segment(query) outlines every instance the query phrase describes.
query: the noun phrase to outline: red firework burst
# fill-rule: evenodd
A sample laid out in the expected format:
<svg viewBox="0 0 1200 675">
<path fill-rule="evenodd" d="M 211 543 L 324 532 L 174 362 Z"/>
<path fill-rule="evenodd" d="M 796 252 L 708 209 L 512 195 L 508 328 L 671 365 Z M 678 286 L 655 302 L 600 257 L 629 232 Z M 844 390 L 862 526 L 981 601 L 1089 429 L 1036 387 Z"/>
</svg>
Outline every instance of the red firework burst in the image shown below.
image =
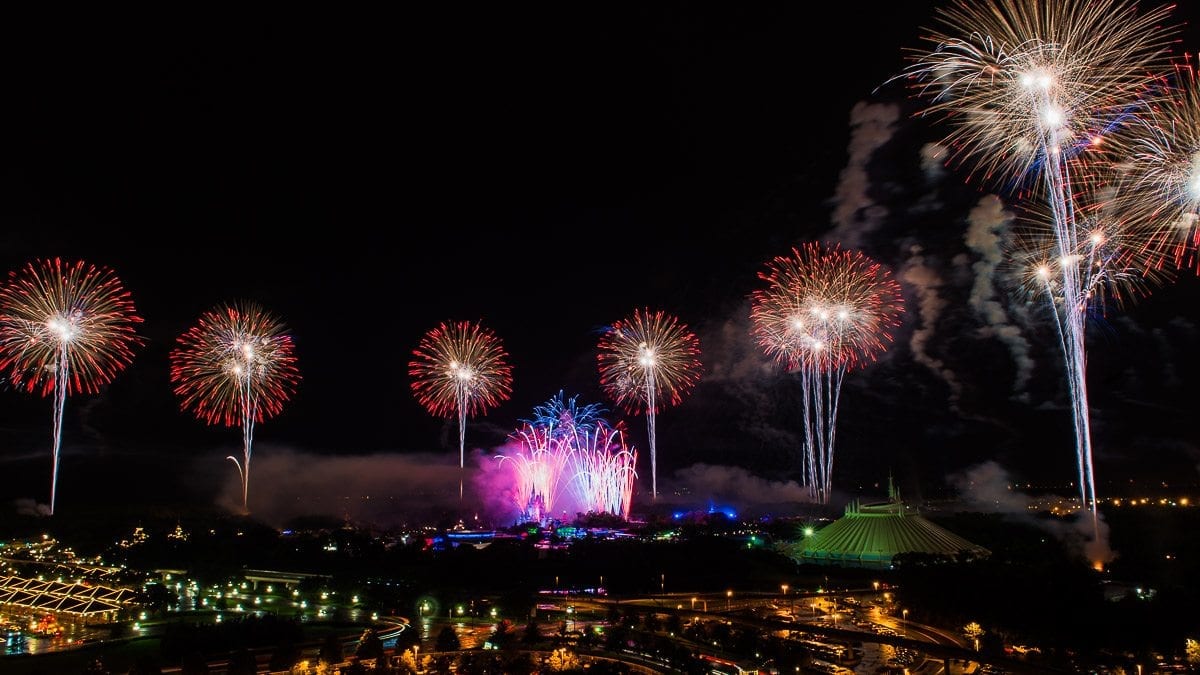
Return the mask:
<svg viewBox="0 0 1200 675">
<path fill-rule="evenodd" d="M 292 396 L 300 379 L 292 339 L 279 319 L 255 303 L 235 303 L 220 306 L 204 313 L 196 324 L 178 338 L 176 347 L 170 354 L 171 380 L 184 410 L 189 410 L 206 423 L 233 426 L 243 425 L 247 418 L 259 422 L 279 414 L 285 404 Z"/>
</svg>

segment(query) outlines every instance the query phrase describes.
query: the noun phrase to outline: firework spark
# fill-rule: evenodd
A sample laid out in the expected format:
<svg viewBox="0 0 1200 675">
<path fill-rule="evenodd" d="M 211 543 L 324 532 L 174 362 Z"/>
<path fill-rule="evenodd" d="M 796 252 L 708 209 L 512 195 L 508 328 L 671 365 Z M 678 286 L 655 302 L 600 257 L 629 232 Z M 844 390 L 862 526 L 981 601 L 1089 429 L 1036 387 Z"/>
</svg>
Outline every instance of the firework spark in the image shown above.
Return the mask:
<svg viewBox="0 0 1200 675">
<path fill-rule="evenodd" d="M 1171 9 L 1164 6 L 1142 14 L 1132 0 L 992 0 L 980 2 L 959 0 L 939 13 L 939 27 L 923 38 L 931 46 L 909 51 L 912 62 L 906 71 L 918 95 L 930 101 L 923 113 L 945 117 L 954 127 L 947 140 L 959 158 L 973 158 L 986 176 L 1001 179 L 1048 171 L 1065 156 L 1076 158 L 1126 118 L 1146 87 L 1166 63 L 1172 30 L 1162 26 Z"/>
<path fill-rule="evenodd" d="M 914 51 L 907 73 L 918 95 L 930 99 L 925 112 L 945 116 L 953 125 L 948 140 L 960 158 L 973 158 L 987 178 L 1039 178 L 1048 212 L 1051 238 L 1035 237 L 1034 252 L 1044 249 L 1037 240 L 1050 241 L 1051 255 L 1036 268 L 1057 325 L 1072 400 L 1081 501 L 1091 508 L 1097 534 L 1099 529 L 1092 468 L 1092 451 L 1085 370 L 1084 309 L 1095 296 L 1097 280 L 1114 281 L 1114 277 L 1096 271 L 1089 258 L 1103 258 L 1074 193 L 1080 184 L 1100 185 L 1097 169 L 1109 162 L 1105 152 L 1086 152 L 1109 146 L 1103 141 L 1145 106 L 1141 97 L 1166 66 L 1172 29 L 1163 26 L 1171 8 L 1161 7 L 1142 14 L 1133 0 L 987 0 L 979 3 L 960 0 L 939 14 L 941 26 L 925 39 L 932 47 Z"/>
<path fill-rule="evenodd" d="M 652 495 L 657 498 L 656 469 L 656 415 L 659 408 L 678 404 L 699 380 L 701 367 L 699 341 L 678 318 L 661 311 L 653 312 L 647 309 L 634 311 L 632 315 L 613 324 L 600 339 L 598 361 L 601 384 L 609 396 L 632 413 L 646 412 L 652 471 Z"/>
<path fill-rule="evenodd" d="M 409 364 L 412 391 L 421 405 L 434 415 L 448 417 L 457 414 L 459 424 L 460 468 L 465 467 L 465 427 L 467 417 L 481 414 L 510 397 L 512 380 L 508 357 L 499 338 L 482 323 L 458 322 L 445 322 L 424 334 L 413 354 L 414 358 Z"/>
<path fill-rule="evenodd" d="M 602 417 L 603 409 L 597 404 L 578 406 L 575 397 L 565 400 L 561 391 L 554 398 L 534 410 L 534 419 L 525 421 L 522 427 L 511 435 L 516 449 L 510 454 L 497 456 L 498 461 L 511 465 L 513 473 L 513 500 L 520 511 L 522 520 L 542 522 L 554 516 L 555 510 L 565 501 L 579 511 L 587 513 L 606 513 L 628 518 L 636 479 L 636 451 L 625 446 L 620 425 L 612 426 Z"/>
<path fill-rule="evenodd" d="M 74 393 L 95 393 L 133 361 L 132 349 L 143 341 L 135 334 L 135 327 L 142 319 L 136 315 L 132 299 L 112 270 L 81 261 L 66 263 L 57 258 L 33 261 L 11 274 L 0 291 L 0 370 L 6 371 L 15 386 L 44 396 L 54 393 L 50 514 L 54 513 L 64 405 L 67 396 Z"/>
<path fill-rule="evenodd" d="M 767 284 L 751 293 L 753 333 L 765 353 L 800 374 L 803 387 L 805 441 L 803 480 L 814 500 L 827 503 L 831 492 L 836 419 L 842 381 L 846 372 L 874 361 L 893 339 L 889 331 L 897 325 L 904 308 L 899 286 L 888 270 L 861 253 L 810 243 L 792 250 L 792 255 L 775 257 L 758 276 Z"/>
<path fill-rule="evenodd" d="M 234 303 L 220 306 L 204 313 L 196 324 L 178 338 L 176 348 L 170 352 L 171 378 L 175 393 L 180 397 L 182 409 L 190 411 L 207 424 L 231 426 L 241 425 L 243 432 L 243 458 L 228 457 L 237 465 L 242 485 L 243 509 L 248 508 L 248 488 L 254 425 L 280 413 L 284 404 L 291 398 L 300 379 L 292 339 L 279 319 L 255 303 Z"/>
<path fill-rule="evenodd" d="M 1117 167 L 1121 180 L 1117 210 L 1130 219 L 1134 226 L 1147 228 L 1152 234 L 1145 250 L 1180 267 L 1192 267 L 1200 273 L 1200 167 L 1200 82 L 1192 68 L 1179 68 L 1175 85 L 1165 87 L 1163 94 L 1138 119 L 1115 136 L 1114 144 L 1123 159 Z"/>
</svg>

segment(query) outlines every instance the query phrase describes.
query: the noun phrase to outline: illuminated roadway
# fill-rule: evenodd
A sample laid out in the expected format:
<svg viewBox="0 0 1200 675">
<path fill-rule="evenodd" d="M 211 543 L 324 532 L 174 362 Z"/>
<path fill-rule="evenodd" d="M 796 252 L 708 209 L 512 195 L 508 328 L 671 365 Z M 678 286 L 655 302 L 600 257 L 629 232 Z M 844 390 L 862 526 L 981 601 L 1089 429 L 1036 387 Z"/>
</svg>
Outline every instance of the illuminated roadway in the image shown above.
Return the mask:
<svg viewBox="0 0 1200 675">
<path fill-rule="evenodd" d="M 965 646 L 960 638 L 938 628 L 874 612 L 871 621 L 894 629 L 900 635 L 890 635 L 859 630 L 851 624 L 849 628 L 839 628 L 779 618 L 760 617 L 746 614 L 766 608 L 779 611 L 782 607 L 796 605 L 799 615 L 804 615 L 802 607 L 809 607 L 812 600 L 829 602 L 845 596 L 875 593 L 866 590 L 816 594 L 795 593 L 785 596 L 778 594 L 673 593 L 625 598 L 605 598 L 593 596 L 562 596 L 578 607 L 584 607 L 590 604 L 606 609 L 611 606 L 624 607 L 639 612 L 676 610 L 682 619 L 709 618 L 719 617 L 765 630 L 794 630 L 847 641 L 888 645 L 907 648 L 931 657 L 917 667 L 907 670 L 925 675 L 945 674 L 946 664 L 956 661 L 988 663 L 1013 673 L 1059 673 L 1066 672 L 1005 657 L 983 656 Z M 956 667 L 950 675 L 961 675 L 962 669 Z M 708 612 L 702 611 L 706 601 Z M 694 597 L 696 609 L 691 609 Z"/>
</svg>

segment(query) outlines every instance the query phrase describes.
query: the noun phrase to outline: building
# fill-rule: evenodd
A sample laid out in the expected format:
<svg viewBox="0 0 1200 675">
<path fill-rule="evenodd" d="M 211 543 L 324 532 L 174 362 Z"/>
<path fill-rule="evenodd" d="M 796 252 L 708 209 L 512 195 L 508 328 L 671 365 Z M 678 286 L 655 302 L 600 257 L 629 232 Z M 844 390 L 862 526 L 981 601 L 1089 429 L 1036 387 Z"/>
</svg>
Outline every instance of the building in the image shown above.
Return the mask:
<svg viewBox="0 0 1200 675">
<path fill-rule="evenodd" d="M 955 560 L 986 557 L 989 551 L 933 523 L 920 515 L 915 508 L 904 504 L 889 480 L 889 501 L 863 505 L 856 500 L 846 507 L 844 516 L 816 532 L 792 544 L 790 553 L 799 563 L 832 565 L 852 567 L 892 568 L 897 556 L 905 554 L 919 554 Z"/>
</svg>

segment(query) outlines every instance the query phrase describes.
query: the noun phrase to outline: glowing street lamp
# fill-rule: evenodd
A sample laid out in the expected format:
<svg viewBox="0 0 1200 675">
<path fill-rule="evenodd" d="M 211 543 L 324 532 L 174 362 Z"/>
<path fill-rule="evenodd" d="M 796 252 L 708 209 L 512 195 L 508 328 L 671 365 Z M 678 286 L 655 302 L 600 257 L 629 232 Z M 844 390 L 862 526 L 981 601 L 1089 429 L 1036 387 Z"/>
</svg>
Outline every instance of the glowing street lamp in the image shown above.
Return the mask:
<svg viewBox="0 0 1200 675">
<path fill-rule="evenodd" d="M 727 612 L 730 608 L 730 603 L 733 592 L 732 590 L 727 590 L 726 594 L 727 602 Z"/>
<path fill-rule="evenodd" d="M 902 631 L 906 637 L 907 635 L 906 620 L 909 609 L 902 609 Z"/>
</svg>

